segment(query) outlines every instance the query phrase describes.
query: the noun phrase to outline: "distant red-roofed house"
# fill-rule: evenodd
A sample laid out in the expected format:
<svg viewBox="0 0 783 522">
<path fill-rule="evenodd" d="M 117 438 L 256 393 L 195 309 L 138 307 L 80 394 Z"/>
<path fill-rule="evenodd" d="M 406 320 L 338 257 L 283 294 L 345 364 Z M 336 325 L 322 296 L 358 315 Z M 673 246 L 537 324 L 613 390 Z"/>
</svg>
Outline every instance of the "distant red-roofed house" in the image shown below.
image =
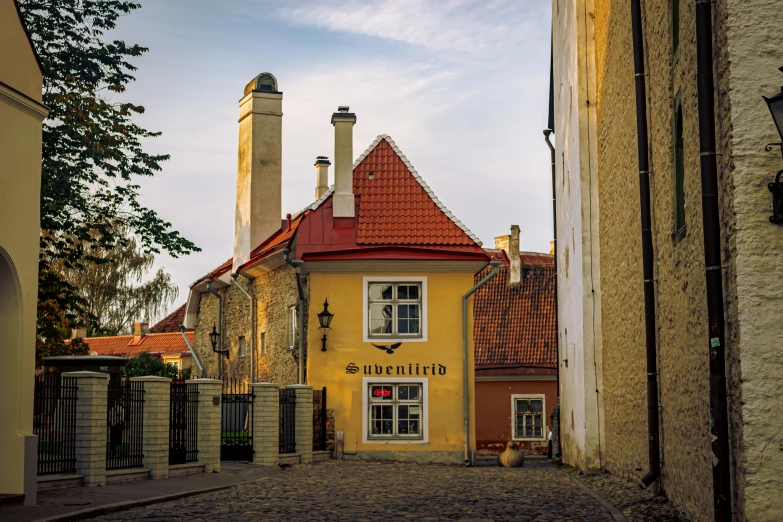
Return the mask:
<svg viewBox="0 0 783 522">
<path fill-rule="evenodd" d="M 553 255 L 524 252 L 518 255 L 520 262 L 520 282 L 510 282 L 511 270 L 507 246 L 498 237 L 501 248 L 492 252 L 493 256 L 502 259 L 503 263 L 497 276 L 476 292 L 474 306 L 474 326 L 476 401 L 482 407 L 477 409 L 476 424 L 477 447 L 480 452 L 502 452 L 508 440 L 517 441 L 524 451 L 531 453 L 546 453 L 550 416 L 557 403 L 557 354 L 555 320 L 556 316 Z M 476 275 L 477 282 L 489 273 L 489 268 Z"/>
</svg>

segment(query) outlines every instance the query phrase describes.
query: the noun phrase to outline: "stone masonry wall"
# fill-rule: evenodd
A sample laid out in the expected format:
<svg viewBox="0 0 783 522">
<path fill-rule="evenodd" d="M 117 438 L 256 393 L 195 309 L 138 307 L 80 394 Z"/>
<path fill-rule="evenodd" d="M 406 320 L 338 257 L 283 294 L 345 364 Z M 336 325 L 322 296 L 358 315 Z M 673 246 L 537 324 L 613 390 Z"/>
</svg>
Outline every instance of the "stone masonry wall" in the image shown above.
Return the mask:
<svg viewBox="0 0 783 522">
<path fill-rule="evenodd" d="M 287 311 L 289 306 L 298 304 L 298 294 L 294 269 L 286 265 L 256 278 L 253 282 L 239 276 L 239 282 L 255 298 L 256 324 L 255 351 L 256 369 L 255 382 L 274 382 L 282 385 L 297 383 L 297 350 L 286 350 Z M 251 349 L 250 345 L 251 329 L 250 316 L 251 302 L 243 293 L 232 285 L 218 290 L 223 298 L 223 349 L 230 349 L 230 358 L 223 363 L 224 376 L 244 382 L 251 382 L 250 367 Z M 217 298 L 209 293 L 202 294 L 195 334 L 194 348 L 198 351 L 207 376 L 217 377 L 217 357 L 212 351 L 209 334 L 217 320 Z M 243 359 L 238 356 L 240 335 L 245 337 L 247 354 Z M 304 276 L 305 296 L 308 291 L 308 279 Z M 260 342 L 264 337 L 265 353 Z"/>
</svg>

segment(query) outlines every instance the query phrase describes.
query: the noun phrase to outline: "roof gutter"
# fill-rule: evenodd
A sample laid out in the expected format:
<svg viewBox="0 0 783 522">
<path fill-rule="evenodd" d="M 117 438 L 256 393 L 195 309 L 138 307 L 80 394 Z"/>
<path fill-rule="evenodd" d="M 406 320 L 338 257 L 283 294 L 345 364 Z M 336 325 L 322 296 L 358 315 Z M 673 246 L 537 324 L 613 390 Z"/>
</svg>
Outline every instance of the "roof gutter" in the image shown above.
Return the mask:
<svg viewBox="0 0 783 522">
<path fill-rule="evenodd" d="M 222 339 L 223 335 L 222 322 L 222 297 L 216 290 L 211 287 L 212 279 L 206 279 L 206 286 L 208 291 L 217 297 L 218 301 L 217 324 L 219 331 L 217 352 L 216 355 L 218 360 L 217 363 L 217 379 L 222 379 Z"/>
<path fill-rule="evenodd" d="M 649 152 L 647 110 L 644 59 L 643 27 L 640 0 L 631 0 L 631 9 L 635 86 L 637 131 L 637 145 L 639 172 L 643 279 L 645 327 L 646 337 L 647 391 L 648 452 L 649 470 L 641 480 L 644 487 L 648 487 L 660 477 L 658 396 L 655 293 L 653 266 L 654 258 L 651 223 L 649 176 Z"/>
<path fill-rule="evenodd" d="M 289 255 L 291 251 L 288 247 L 282 250 L 286 263 L 295 268 L 299 300 L 300 322 L 299 320 L 300 334 L 298 352 L 298 373 L 297 384 L 304 384 L 304 324 L 305 320 L 304 305 L 304 293 L 301 278 L 301 267 L 305 262 L 301 260 L 294 260 L 290 259 Z"/>
<path fill-rule="evenodd" d="M 180 327 L 180 332 L 194 359 L 200 371 L 200 377 L 205 377 L 205 373 L 204 368 L 195 350 L 189 341 L 186 335 L 185 330 L 185 326 L 181 324 Z"/>
<path fill-rule="evenodd" d="M 465 294 L 462 297 L 462 303 L 463 363 L 463 407 L 464 429 L 464 460 L 463 464 L 467 466 L 471 465 L 472 461 L 469 448 L 469 439 L 470 435 L 469 424 L 469 362 L 468 337 L 468 299 L 479 289 L 498 274 L 499 268 L 502 263 L 498 260 L 494 260 L 489 263 L 492 267 L 492 271 L 475 285 Z"/>
<path fill-rule="evenodd" d="M 255 349 L 254 351 L 256 333 L 255 322 L 255 301 L 251 295 L 238 283 L 237 278 L 240 274 L 236 273 L 231 273 L 231 283 L 239 289 L 250 301 L 250 321 L 251 325 L 250 346 L 250 383 L 256 382 L 255 361 Z M 246 278 L 250 279 L 247 275 L 241 274 Z"/>
</svg>

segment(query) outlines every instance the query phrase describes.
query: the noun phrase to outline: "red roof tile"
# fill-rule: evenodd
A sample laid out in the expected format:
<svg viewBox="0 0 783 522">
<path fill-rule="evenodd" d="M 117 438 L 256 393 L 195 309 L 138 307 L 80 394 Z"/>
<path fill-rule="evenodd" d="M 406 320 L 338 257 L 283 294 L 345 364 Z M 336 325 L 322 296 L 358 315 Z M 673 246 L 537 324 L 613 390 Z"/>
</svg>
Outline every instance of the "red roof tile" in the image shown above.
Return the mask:
<svg viewBox="0 0 783 522">
<path fill-rule="evenodd" d="M 100 355 L 127 356 L 135 356 L 145 352 L 153 354 L 181 354 L 189 352 L 187 345 L 179 332 L 155 333 L 143 336 L 138 340 L 131 335 L 121 336 L 83 338 L 84 342 L 89 346 L 89 353 L 96 352 Z M 190 343 L 194 343 L 194 332 L 189 330 L 186 334 Z"/>
<path fill-rule="evenodd" d="M 480 243 L 465 227 L 460 225 L 450 212 L 443 206 L 387 137 L 381 136 L 353 169 L 353 191 L 359 198 L 359 206 L 357 244 L 376 245 L 457 245 L 472 246 Z"/>
<path fill-rule="evenodd" d="M 492 367 L 520 367 L 557 368 L 555 319 L 556 315 L 553 256 L 544 254 L 524 253 L 520 256 L 522 260 L 522 276 L 520 285 L 512 287 L 508 284 L 508 265 L 501 266 L 497 275 L 475 293 L 474 308 L 474 328 L 475 362 L 477 369 Z M 489 266 L 476 275 L 477 282 L 491 272 Z"/>
<path fill-rule="evenodd" d="M 187 303 L 185 303 L 163 319 L 150 328 L 150 333 L 166 333 L 173 332 L 180 333 L 180 327 L 184 322 Z"/>
</svg>

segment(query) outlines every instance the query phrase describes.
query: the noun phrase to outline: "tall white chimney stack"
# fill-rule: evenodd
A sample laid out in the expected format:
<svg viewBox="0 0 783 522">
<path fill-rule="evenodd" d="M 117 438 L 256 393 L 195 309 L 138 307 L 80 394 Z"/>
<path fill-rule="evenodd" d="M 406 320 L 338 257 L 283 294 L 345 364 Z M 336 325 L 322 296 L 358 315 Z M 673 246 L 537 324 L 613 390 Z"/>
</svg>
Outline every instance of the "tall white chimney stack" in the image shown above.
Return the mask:
<svg viewBox="0 0 783 522">
<path fill-rule="evenodd" d="M 509 274 L 509 285 L 513 286 L 520 284 L 521 276 L 520 242 L 520 227 L 517 225 L 511 225 L 511 233 L 507 253 L 510 261 Z"/>
<path fill-rule="evenodd" d="M 331 121 L 335 129 L 335 189 L 333 197 L 333 217 L 353 218 L 355 214 L 355 209 L 353 189 L 353 127 L 356 121 L 356 115 L 349 112 L 349 106 L 339 106 L 337 112 L 333 114 Z"/>
<path fill-rule="evenodd" d="M 331 164 L 327 157 L 323 156 L 318 156 L 315 161 L 316 173 L 316 180 L 315 199 L 318 200 L 328 189 L 328 168 Z"/>
<path fill-rule="evenodd" d="M 279 92 L 276 78 L 271 73 L 262 73 L 249 82 L 239 103 L 240 110 L 234 252 L 233 271 L 249 260 L 250 252 L 280 228 L 281 219 L 282 149 L 282 92 Z"/>
</svg>

